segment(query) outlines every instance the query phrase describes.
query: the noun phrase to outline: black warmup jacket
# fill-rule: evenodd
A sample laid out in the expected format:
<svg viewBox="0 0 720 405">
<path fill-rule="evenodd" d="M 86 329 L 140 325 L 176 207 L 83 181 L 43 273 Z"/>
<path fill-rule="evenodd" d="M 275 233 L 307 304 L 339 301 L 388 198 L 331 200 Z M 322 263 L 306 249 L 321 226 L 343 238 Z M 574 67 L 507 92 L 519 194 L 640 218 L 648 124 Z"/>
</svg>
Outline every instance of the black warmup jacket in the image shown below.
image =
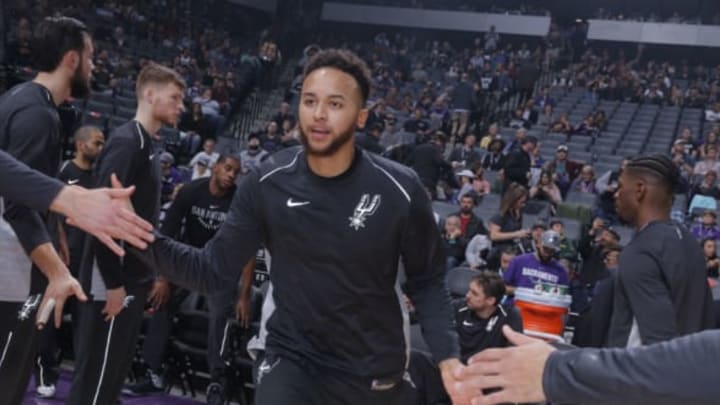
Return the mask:
<svg viewBox="0 0 720 405">
<path fill-rule="evenodd" d="M 638 232 L 619 257 L 618 275 L 615 279 L 613 311 L 608 337 L 608 347 L 634 346 L 638 342 L 632 336 L 638 336 L 643 346 L 714 327 L 715 321 L 711 294 L 707 281 L 705 261 L 702 249 L 694 236 L 683 227 L 673 222 L 654 221 Z"/>
<path fill-rule="evenodd" d="M 47 211 L 52 203 L 65 185 L 61 182 L 31 169 L 0 149 L 0 196 L 26 206 L 31 209 L 39 211 Z"/>
<path fill-rule="evenodd" d="M 417 310 L 418 317 L 436 361 L 459 356 L 458 338 L 453 328 L 451 307 L 444 276 L 445 259 L 441 240 L 426 193 L 417 176 L 408 168 L 357 148 L 351 168 L 335 178 L 320 178 L 309 169 L 303 148 L 297 147 L 276 153 L 256 172 L 242 179 L 232 203 L 228 217 L 214 238 L 202 249 L 192 248 L 161 236 L 145 251 L 131 250 L 182 287 L 208 292 L 234 281 L 262 243 L 273 257 L 271 279 L 276 308 L 268 320 L 267 349 L 284 356 L 309 361 L 320 367 L 362 377 L 381 378 L 399 377 L 403 375 L 409 356 L 409 323 L 399 284 L 398 263 L 402 257 L 406 276 L 406 290 Z"/>
<path fill-rule="evenodd" d="M 161 178 L 158 153 L 154 150 L 152 139 L 139 122 L 132 120 L 114 129 L 96 162 L 95 175 L 98 187 L 111 187 L 111 174 L 115 174 L 124 187 L 135 185 L 135 191 L 130 198 L 137 215 L 151 223 L 156 225 L 160 207 Z M 85 288 L 90 286 L 94 258 L 106 288 L 115 289 L 130 283 L 135 285 L 152 282 L 155 271 L 131 255 L 121 258 L 99 241 L 93 240 L 86 245 L 81 272 L 81 280 Z"/>
</svg>

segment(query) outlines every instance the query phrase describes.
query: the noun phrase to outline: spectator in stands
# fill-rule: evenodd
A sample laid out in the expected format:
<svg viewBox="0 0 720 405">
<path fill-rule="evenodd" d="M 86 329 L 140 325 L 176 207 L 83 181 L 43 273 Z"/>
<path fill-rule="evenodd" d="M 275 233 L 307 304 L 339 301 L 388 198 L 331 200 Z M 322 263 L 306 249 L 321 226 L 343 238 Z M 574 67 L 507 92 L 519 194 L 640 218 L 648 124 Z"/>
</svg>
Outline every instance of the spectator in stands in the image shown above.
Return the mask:
<svg viewBox="0 0 720 405">
<path fill-rule="evenodd" d="M 716 199 L 720 199 L 720 190 L 717 186 L 717 173 L 713 170 L 708 170 L 704 176 L 702 181 L 694 186 L 692 190 L 691 197 L 694 197 L 694 195 L 702 195 L 712 197 Z"/>
<path fill-rule="evenodd" d="M 522 145 L 520 150 L 510 153 L 506 158 L 503 169 L 504 177 L 504 190 L 507 190 L 508 186 L 513 182 L 522 186 L 527 189 L 532 159 L 530 154 L 537 145 L 537 139 L 533 136 L 527 136 L 522 141 Z"/>
<path fill-rule="evenodd" d="M 518 103 L 524 103 L 532 97 L 532 94 L 535 84 L 540 77 L 541 73 L 538 64 L 534 60 L 529 60 L 522 65 L 518 71 L 517 76 L 517 87 L 519 95 Z"/>
<path fill-rule="evenodd" d="M 494 139 L 489 146 L 489 152 L 485 154 L 482 160 L 482 167 L 486 170 L 488 170 L 496 172 L 503 169 L 505 164 L 505 160 L 506 156 L 502 152 L 506 143 L 501 139 Z"/>
<path fill-rule="evenodd" d="M 525 123 L 525 127 L 528 128 L 532 126 L 537 124 L 539 119 L 539 114 L 532 99 L 528 99 L 522 113 L 522 118 Z"/>
<path fill-rule="evenodd" d="M 370 126 L 376 123 L 380 122 L 384 122 L 386 116 L 385 105 L 386 105 L 384 99 L 380 98 L 368 107 L 368 118 L 366 122 L 366 126 Z"/>
<path fill-rule="evenodd" d="M 563 144 L 557 147 L 555 159 L 548 163 L 544 169 L 551 174 L 553 181 L 559 186 L 562 196 L 566 195 L 571 184 L 578 176 L 583 166 L 583 163 L 568 159 L 569 148 Z"/>
<path fill-rule="evenodd" d="M 617 212 L 615 206 L 615 193 L 618 187 L 618 180 L 621 173 L 624 169 L 630 159 L 626 157 L 623 159 L 619 168 L 615 170 L 608 171 L 601 176 L 596 183 L 596 188 L 600 197 L 598 204 L 598 215 L 611 224 L 614 224 L 618 222 Z"/>
<path fill-rule="evenodd" d="M 284 121 L 290 121 L 292 127 L 295 123 L 295 118 L 293 114 L 289 111 L 291 106 L 286 102 L 282 102 L 280 106 L 279 111 L 273 116 L 272 120 L 280 127 L 282 127 Z"/>
<path fill-rule="evenodd" d="M 514 294 L 517 288 L 525 288 L 534 289 L 541 285 L 545 291 L 556 289 L 561 290 L 569 286 L 569 278 L 567 272 L 555 258 L 560 248 L 560 237 L 556 232 L 549 230 L 543 233 L 541 239 L 537 253 L 527 253 L 516 257 L 510 264 L 509 269 L 502 275 L 506 285 L 506 293 L 508 297 L 505 304 L 509 306 L 514 303 Z"/>
<path fill-rule="evenodd" d="M 595 120 L 595 116 L 591 113 L 586 116 L 583 121 L 578 127 L 573 130 L 573 134 L 582 135 L 593 136 L 597 136 L 599 129 L 596 125 Z"/>
<path fill-rule="evenodd" d="M 202 93 L 202 95 L 193 99 L 193 103 L 199 104 L 201 108 L 203 114 L 210 117 L 215 117 L 220 115 L 220 105 L 217 101 L 213 99 L 213 94 L 211 88 L 206 88 Z"/>
<path fill-rule="evenodd" d="M 468 73 L 464 72 L 461 76 L 460 80 L 454 87 L 451 94 L 451 101 L 453 109 L 452 127 L 451 134 L 451 139 L 458 137 L 464 137 L 468 126 L 468 122 L 473 105 L 474 99 L 474 92 L 472 83 L 470 83 Z"/>
<path fill-rule="evenodd" d="M 692 168 L 695 164 L 695 160 L 691 153 L 688 152 L 688 148 L 686 148 L 686 141 L 682 138 L 674 141 L 671 153 L 673 158 L 679 155 L 684 165 L 688 165 Z"/>
<path fill-rule="evenodd" d="M 605 225 L 605 221 L 599 217 L 595 217 L 591 224 L 581 235 L 578 245 L 578 251 L 583 261 L 579 277 L 582 285 L 594 286 L 597 281 L 602 278 L 605 270 L 604 257 L 605 252 L 610 249 L 619 245 L 620 237 L 618 233 L 612 228 Z"/>
<path fill-rule="evenodd" d="M 448 173 L 452 173 L 452 168 L 450 164 L 445 161 L 442 155 L 445 145 L 445 135 L 442 133 L 436 133 L 429 142 L 421 144 L 415 148 L 410 159 L 412 164 L 412 168 L 415 170 L 423 184 L 430 191 L 435 198 L 436 190 L 439 180 Z"/>
<path fill-rule="evenodd" d="M 502 277 L 496 273 L 488 271 L 484 271 L 472 278 L 465 299 L 455 302 L 455 324 L 459 339 L 461 360 L 464 364 L 474 354 L 489 348 L 506 347 L 510 345 L 502 332 L 503 325 L 507 325 L 518 332 L 522 332 L 522 320 L 516 308 L 504 308 L 501 304 L 506 288 Z"/>
<path fill-rule="evenodd" d="M 377 154 L 382 154 L 384 150 L 380 143 L 380 138 L 383 130 L 383 126 L 381 122 L 374 122 L 371 126 L 367 128 L 367 132 L 357 132 L 355 141 L 356 145 L 370 152 Z"/>
<path fill-rule="evenodd" d="M 171 201 L 176 188 L 183 183 L 183 176 L 174 166 L 174 158 L 172 154 L 168 152 L 163 152 L 159 158 L 161 169 L 161 180 L 162 184 L 161 191 L 161 204 L 165 204 Z"/>
<path fill-rule="evenodd" d="M 507 155 L 517 151 L 521 150 L 522 145 L 523 141 L 527 135 L 527 128 L 521 127 L 516 130 L 514 139 L 504 148 L 503 153 Z"/>
<path fill-rule="evenodd" d="M 481 218 L 478 217 L 473 211 L 476 205 L 474 196 L 470 195 L 465 195 L 460 198 L 460 211 L 455 214 L 461 221 L 461 235 L 467 240 L 471 240 L 475 235 L 480 234 L 487 235 L 488 232 Z"/>
<path fill-rule="evenodd" d="M 488 129 L 488 133 L 484 136 L 482 138 L 479 146 L 483 149 L 489 150 L 491 142 L 497 139 L 501 140 L 501 136 L 499 133 L 499 129 L 497 124 L 493 122 Z"/>
<path fill-rule="evenodd" d="M 422 63 L 417 63 L 414 70 L 412 71 L 411 75 L 411 79 L 416 82 L 424 83 L 428 81 L 428 74 L 424 67 Z"/>
<path fill-rule="evenodd" d="M 499 213 L 492 217 L 489 224 L 489 235 L 493 245 L 493 249 L 489 258 L 489 264 L 491 268 L 497 266 L 499 255 L 503 248 L 515 246 L 517 242 L 530 236 L 530 231 L 526 229 L 522 229 L 522 212 L 528 200 L 528 191 L 523 185 L 516 183 L 510 183 L 501 201 Z"/>
<path fill-rule="evenodd" d="M 459 266 L 464 261 L 467 242 L 466 238 L 462 235 L 460 218 L 456 215 L 451 215 L 445 218 L 443 238 L 446 254 L 446 269 L 449 270 Z"/>
<path fill-rule="evenodd" d="M 455 199 L 454 197 L 454 202 L 459 203 L 462 197 L 468 195 L 474 199 L 475 195 L 473 194 L 472 183 L 474 179 L 475 175 L 471 170 L 467 169 L 463 169 L 455 174 L 458 179 L 460 189 L 457 193 Z"/>
<path fill-rule="evenodd" d="M 545 160 L 542 156 L 541 144 L 539 142 L 532 151 L 531 154 L 531 172 L 535 175 L 536 170 L 539 172 L 545 165 Z"/>
<path fill-rule="evenodd" d="M 481 201 L 482 197 L 490 193 L 492 186 L 489 181 L 484 178 L 484 173 L 485 169 L 478 167 L 475 172 L 475 177 L 472 182 L 472 188 L 477 202 Z"/>
<path fill-rule="evenodd" d="M 508 127 L 516 129 L 527 129 L 531 127 L 531 123 L 525 120 L 524 115 L 524 111 L 522 107 L 517 107 L 514 111 L 510 119 L 509 118 Z"/>
<path fill-rule="evenodd" d="M 476 144 L 476 138 L 474 134 L 468 134 L 465 138 L 463 144 L 455 147 L 450 155 L 449 159 L 453 167 L 460 167 L 469 168 L 481 163 L 482 156 L 479 149 Z"/>
<path fill-rule="evenodd" d="M 420 139 L 424 138 L 427 134 L 430 128 L 429 124 L 424 118 L 423 112 L 422 108 L 415 108 L 412 118 L 406 121 L 404 125 L 406 131 L 414 134 Z"/>
<path fill-rule="evenodd" d="M 690 155 L 694 159 L 696 159 L 698 153 L 695 142 L 693 138 L 692 131 L 690 127 L 685 127 L 682 132 L 680 137 L 685 143 L 685 153 Z"/>
<path fill-rule="evenodd" d="M 484 39 L 484 49 L 485 53 L 491 53 L 499 48 L 500 40 L 500 35 L 497 33 L 494 25 L 491 25 L 489 31 L 485 34 Z"/>
<path fill-rule="evenodd" d="M 213 166 L 219 157 L 219 153 L 214 151 L 216 142 L 214 138 L 207 138 L 203 144 L 203 150 L 197 153 L 187 165 L 193 169 L 192 180 L 201 177 L 209 177 L 211 173 L 209 169 Z M 202 163 L 199 165 L 205 167 L 198 167 L 198 163 Z"/>
<path fill-rule="evenodd" d="M 595 174 L 592 165 L 584 165 L 580 172 L 579 177 L 574 180 L 571 185 L 569 191 L 571 192 L 575 192 L 593 194 L 597 194 Z"/>
<path fill-rule="evenodd" d="M 704 238 L 701 243 L 706 261 L 706 266 L 709 278 L 717 279 L 720 275 L 719 268 L 720 270 L 720 259 L 717 255 L 717 245 L 716 239 L 712 238 Z"/>
<path fill-rule="evenodd" d="M 550 132 L 558 133 L 571 134 L 573 129 L 572 125 L 569 120 L 569 116 L 568 116 L 567 112 L 563 112 L 559 118 L 554 122 L 550 126 Z"/>
<path fill-rule="evenodd" d="M 717 214 L 714 210 L 707 210 L 703 213 L 702 218 L 700 223 L 696 224 L 692 227 L 691 232 L 698 240 L 701 240 L 709 238 L 715 240 L 720 240 L 720 227 L 717 226 L 716 218 Z"/>
<path fill-rule="evenodd" d="M 547 225 L 543 220 L 538 220 L 532 225 L 529 243 L 524 243 L 523 246 L 527 248 L 524 249 L 525 252 L 537 252 L 541 237 L 544 232 L 548 230 Z"/>
<path fill-rule="evenodd" d="M 573 263 L 578 261 L 578 253 L 575 246 L 575 241 L 569 239 L 565 234 L 565 227 L 563 221 L 559 219 L 554 219 L 549 222 L 549 226 L 551 230 L 555 231 L 560 236 L 560 240 L 559 249 L 557 255 L 558 259 L 563 259 Z"/>
<path fill-rule="evenodd" d="M 280 149 L 281 145 L 281 135 L 279 132 L 279 127 L 274 121 L 270 121 L 266 128 L 265 133 L 261 137 L 261 147 L 270 154 L 275 152 Z"/>
<path fill-rule="evenodd" d="M 209 124 L 203 115 L 201 105 L 197 103 L 193 103 L 189 113 L 184 114 L 178 127 L 181 135 L 181 139 L 184 143 L 189 156 L 194 155 L 197 151 L 204 139 L 207 139 L 210 135 L 211 129 Z"/>
<path fill-rule="evenodd" d="M 450 112 L 448 107 L 446 98 L 442 96 L 437 97 L 428 110 L 428 117 L 430 121 L 430 130 L 444 130 L 448 127 L 450 120 Z"/>
<path fill-rule="evenodd" d="M 705 120 L 709 122 L 720 122 L 720 102 L 715 102 L 712 107 L 705 110 Z"/>
<path fill-rule="evenodd" d="M 545 110 L 546 106 L 554 107 L 556 103 L 554 99 L 550 95 L 549 87 L 544 86 L 541 93 L 534 98 L 534 104 L 539 107 Z"/>
<path fill-rule="evenodd" d="M 717 149 L 718 143 L 718 134 L 715 130 L 708 132 L 708 133 L 705 139 L 698 149 L 698 152 L 701 158 L 705 158 L 710 147 L 716 147 Z"/>
<path fill-rule="evenodd" d="M 248 137 L 247 145 L 247 149 L 240 153 L 242 172 L 244 174 L 258 169 L 262 161 L 268 156 L 268 152 L 260 147 L 260 139 L 259 135 L 255 133 L 251 133 Z"/>
<path fill-rule="evenodd" d="M 548 129 L 553 124 L 554 120 L 554 108 L 552 104 L 547 104 L 543 107 L 542 113 L 539 115 L 537 124 L 544 129 Z"/>
<path fill-rule="evenodd" d="M 717 158 L 717 146 L 713 145 L 709 145 L 705 154 L 704 158 L 695 165 L 694 170 L 694 174 L 699 175 L 705 175 L 709 171 L 715 171 L 716 173 L 720 172 L 720 162 Z"/>
<path fill-rule="evenodd" d="M 562 203 L 562 196 L 559 188 L 552 180 L 550 173 L 546 171 L 542 171 L 540 175 L 538 183 L 530 188 L 529 195 L 530 199 L 540 201 L 546 201 L 550 203 L 552 207 L 552 211 L 554 212 L 558 204 Z"/>
</svg>

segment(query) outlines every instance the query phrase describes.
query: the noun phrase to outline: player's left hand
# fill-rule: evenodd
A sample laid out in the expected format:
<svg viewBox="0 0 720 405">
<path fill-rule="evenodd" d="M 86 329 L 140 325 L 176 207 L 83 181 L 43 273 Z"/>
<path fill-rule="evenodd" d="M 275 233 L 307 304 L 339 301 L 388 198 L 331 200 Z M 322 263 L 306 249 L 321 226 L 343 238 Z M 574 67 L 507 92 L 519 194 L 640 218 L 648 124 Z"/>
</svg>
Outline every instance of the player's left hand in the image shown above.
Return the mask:
<svg viewBox="0 0 720 405">
<path fill-rule="evenodd" d="M 456 375 L 459 375 L 461 369 L 465 367 L 457 358 L 445 359 L 439 363 L 439 366 L 444 387 L 451 399 L 452 405 L 470 405 L 471 397 L 468 392 L 463 392 L 457 389 L 458 380 L 456 379 Z"/>
</svg>

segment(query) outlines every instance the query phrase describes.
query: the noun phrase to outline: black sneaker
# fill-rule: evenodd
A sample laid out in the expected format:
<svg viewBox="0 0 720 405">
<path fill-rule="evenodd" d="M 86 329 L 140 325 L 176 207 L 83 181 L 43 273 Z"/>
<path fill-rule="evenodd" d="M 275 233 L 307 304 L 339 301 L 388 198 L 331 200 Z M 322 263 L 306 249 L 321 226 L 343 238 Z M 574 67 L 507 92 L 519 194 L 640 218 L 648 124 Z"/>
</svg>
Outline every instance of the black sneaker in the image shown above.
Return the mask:
<svg viewBox="0 0 720 405">
<path fill-rule="evenodd" d="M 206 392 L 206 405 L 225 405 L 226 403 L 224 392 L 222 385 L 216 382 L 213 382 L 208 385 Z"/>
<path fill-rule="evenodd" d="M 141 396 L 164 393 L 165 389 L 162 379 L 162 377 L 149 371 L 147 377 L 133 384 L 124 387 L 121 393 L 132 396 Z"/>
</svg>

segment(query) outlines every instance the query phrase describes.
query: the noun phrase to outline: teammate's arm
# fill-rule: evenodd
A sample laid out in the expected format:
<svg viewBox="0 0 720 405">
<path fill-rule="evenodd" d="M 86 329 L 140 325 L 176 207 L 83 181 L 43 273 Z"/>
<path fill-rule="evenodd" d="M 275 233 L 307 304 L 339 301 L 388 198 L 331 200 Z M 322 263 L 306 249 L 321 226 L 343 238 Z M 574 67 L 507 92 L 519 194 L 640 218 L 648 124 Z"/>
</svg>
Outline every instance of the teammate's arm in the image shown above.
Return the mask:
<svg viewBox="0 0 720 405">
<path fill-rule="evenodd" d="M 64 187 L 63 183 L 33 170 L 4 151 L 0 150 L 0 196 L 24 205 L 34 210 L 41 211 L 48 210 L 52 203 Z"/>
<path fill-rule="evenodd" d="M 250 295 L 252 288 L 254 271 L 256 264 L 256 258 L 252 257 L 249 262 L 245 265 L 241 276 L 239 296 L 236 306 L 236 314 L 242 328 L 248 328 L 250 323 Z"/>
<path fill-rule="evenodd" d="M 445 389 L 455 403 L 466 403 L 458 395 L 454 387 L 453 371 L 462 365 L 459 360 L 459 346 L 458 337 L 453 324 L 453 316 L 450 299 L 445 280 L 445 254 L 441 237 L 435 222 L 430 202 L 424 189 L 416 176 L 410 196 L 409 216 L 405 227 L 401 243 L 401 254 L 407 278 L 406 285 L 407 293 L 416 309 L 416 315 L 423 331 L 423 335 L 440 369 Z"/>
<path fill-rule="evenodd" d="M 138 258 L 168 277 L 173 283 L 185 288 L 207 293 L 223 287 L 229 283 L 236 283 L 241 269 L 238 263 L 247 263 L 256 253 L 263 239 L 262 218 L 262 210 L 259 198 L 259 175 L 255 172 L 242 178 L 232 202 L 227 218 L 214 237 L 202 248 L 194 248 L 161 235 L 145 250 L 130 249 Z"/>
<path fill-rule="evenodd" d="M 138 144 L 132 139 L 111 137 L 106 146 L 97 170 L 97 186 L 102 187 L 112 187 L 111 178 L 114 173 L 123 186 L 132 186 L 135 180 L 133 176 L 136 172 L 136 160 L 138 156 Z M 122 259 L 109 249 L 96 241 L 94 242 L 94 250 L 99 271 L 108 290 L 113 290 L 124 287 L 124 280 Z M 149 173 L 137 174 L 140 175 L 149 175 Z"/>
</svg>

